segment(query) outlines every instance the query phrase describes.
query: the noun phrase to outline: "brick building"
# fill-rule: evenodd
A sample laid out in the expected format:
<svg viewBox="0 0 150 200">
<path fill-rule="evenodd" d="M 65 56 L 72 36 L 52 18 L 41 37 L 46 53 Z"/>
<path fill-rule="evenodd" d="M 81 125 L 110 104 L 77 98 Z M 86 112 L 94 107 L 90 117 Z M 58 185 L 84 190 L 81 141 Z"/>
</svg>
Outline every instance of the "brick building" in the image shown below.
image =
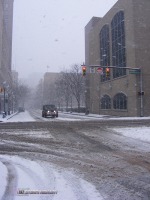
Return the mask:
<svg viewBox="0 0 150 200">
<path fill-rule="evenodd" d="M 118 0 L 116 4 L 111 8 L 103 18 L 93 17 L 85 27 L 85 63 L 87 67 L 87 85 L 86 105 L 91 113 L 121 116 L 150 116 L 150 88 L 149 90 L 150 82 L 150 25 L 149 21 L 150 15 L 150 0 Z M 103 73 L 98 73 L 96 68 L 101 67 Z M 110 70 L 107 75 L 106 71 L 107 66 Z"/>
</svg>

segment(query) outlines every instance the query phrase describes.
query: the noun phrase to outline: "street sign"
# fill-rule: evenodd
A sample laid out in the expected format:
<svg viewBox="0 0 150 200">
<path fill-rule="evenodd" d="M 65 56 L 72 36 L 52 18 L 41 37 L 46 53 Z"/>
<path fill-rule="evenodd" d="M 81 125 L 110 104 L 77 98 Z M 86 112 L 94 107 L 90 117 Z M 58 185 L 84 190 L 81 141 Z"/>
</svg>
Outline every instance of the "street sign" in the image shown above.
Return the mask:
<svg viewBox="0 0 150 200">
<path fill-rule="evenodd" d="M 103 68 L 99 67 L 98 69 L 97 67 L 97 72 L 102 74 L 103 72 Z"/>
<path fill-rule="evenodd" d="M 129 74 L 140 74 L 141 72 L 141 70 L 140 69 L 136 69 L 132 68 L 134 69 L 129 69 Z"/>
</svg>

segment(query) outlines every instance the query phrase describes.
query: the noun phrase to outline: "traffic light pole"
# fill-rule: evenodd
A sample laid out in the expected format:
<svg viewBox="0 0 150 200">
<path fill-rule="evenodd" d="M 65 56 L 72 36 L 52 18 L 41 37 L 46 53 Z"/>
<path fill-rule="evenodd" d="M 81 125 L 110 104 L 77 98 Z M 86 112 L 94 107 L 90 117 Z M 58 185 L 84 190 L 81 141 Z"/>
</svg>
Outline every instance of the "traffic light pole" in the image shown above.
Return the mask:
<svg viewBox="0 0 150 200">
<path fill-rule="evenodd" d="M 6 97 L 5 92 L 5 87 L 3 87 L 4 95 L 4 113 L 6 114 L 5 101 Z"/>
<path fill-rule="evenodd" d="M 143 116 L 143 93 L 142 95 L 143 90 L 143 86 L 142 73 L 142 69 L 140 72 L 140 88 L 141 96 L 140 94 L 141 100 L 141 106 L 140 104 L 141 108 L 140 110 L 141 114 L 140 112 L 142 118 Z"/>
<path fill-rule="evenodd" d="M 108 68 L 117 69 L 115 68 L 120 69 L 124 69 L 133 70 L 131 74 L 140 74 L 140 116 L 142 117 L 144 116 L 143 109 L 143 84 L 142 73 L 142 69 L 140 68 L 123 67 L 109 66 L 92 65 L 88 66 L 91 67 L 106 69 Z"/>
</svg>

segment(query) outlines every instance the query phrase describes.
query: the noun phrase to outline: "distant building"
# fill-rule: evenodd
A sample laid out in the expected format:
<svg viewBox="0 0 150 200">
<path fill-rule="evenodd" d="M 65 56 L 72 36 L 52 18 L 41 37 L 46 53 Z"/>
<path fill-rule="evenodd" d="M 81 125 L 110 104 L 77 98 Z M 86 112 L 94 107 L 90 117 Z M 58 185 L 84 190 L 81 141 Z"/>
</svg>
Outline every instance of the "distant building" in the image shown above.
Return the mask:
<svg viewBox="0 0 150 200">
<path fill-rule="evenodd" d="M 57 104 L 57 100 L 56 89 L 55 90 L 56 86 L 56 83 L 59 78 L 60 74 L 61 73 L 47 72 L 44 74 L 43 85 L 43 104 Z"/>
<path fill-rule="evenodd" d="M 18 72 L 14 70 L 12 70 L 12 78 L 13 86 L 19 85 L 18 84 Z"/>
<path fill-rule="evenodd" d="M 150 88 L 149 90 L 150 82 L 150 25 L 149 21 L 150 17 L 150 0 L 118 0 L 117 2 L 108 12 L 103 18 L 93 17 L 85 28 L 85 63 L 88 69 L 87 80 L 87 84 L 86 105 L 91 113 L 95 113 L 104 115 L 129 116 L 150 116 Z M 103 69 L 101 74 L 96 71 L 99 66 Z M 106 72 L 106 67 L 110 67 L 108 72 Z M 135 70 L 129 68 L 137 68 Z"/>
</svg>

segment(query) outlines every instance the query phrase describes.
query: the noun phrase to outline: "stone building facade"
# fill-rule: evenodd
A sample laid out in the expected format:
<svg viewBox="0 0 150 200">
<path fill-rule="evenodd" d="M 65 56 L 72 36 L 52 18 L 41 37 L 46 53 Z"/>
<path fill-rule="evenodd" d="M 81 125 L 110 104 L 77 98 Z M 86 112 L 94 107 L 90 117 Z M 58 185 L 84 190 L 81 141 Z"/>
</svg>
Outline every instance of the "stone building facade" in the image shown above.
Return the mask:
<svg viewBox="0 0 150 200">
<path fill-rule="evenodd" d="M 0 58 L 0 67 L 1 73 L 0 73 L 3 79 L 8 79 L 7 75 L 11 73 L 11 67 L 12 49 L 12 39 L 13 15 L 13 0 L 0 0 L 0 11 L 1 9 L 0 16 L 0 28 L 1 26 L 0 33 L 0 53 L 1 51 Z"/>
<path fill-rule="evenodd" d="M 0 0 L 0 87 L 6 88 L 5 89 L 6 97 L 9 96 L 11 96 L 12 90 L 12 80 L 11 67 L 12 49 L 12 43 L 13 17 L 13 0 Z M 1 92 L 0 94 L 0 112 L 3 111 L 4 103 L 4 96 Z M 6 103 L 7 105 L 7 101 L 5 101 Z M 5 106 L 8 107 L 8 105 Z"/>
<path fill-rule="evenodd" d="M 90 112 L 104 115 L 127 116 L 150 116 L 150 88 L 149 90 L 150 82 L 150 25 L 149 21 L 150 15 L 150 0 L 118 0 L 117 2 L 108 12 L 103 18 L 93 17 L 85 28 L 85 63 L 87 67 L 87 74 L 86 78 L 87 83 L 86 98 L 86 105 Z M 107 74 L 106 68 L 110 69 Z M 100 68 L 98 73 L 97 71 L 98 68 Z"/>
</svg>

